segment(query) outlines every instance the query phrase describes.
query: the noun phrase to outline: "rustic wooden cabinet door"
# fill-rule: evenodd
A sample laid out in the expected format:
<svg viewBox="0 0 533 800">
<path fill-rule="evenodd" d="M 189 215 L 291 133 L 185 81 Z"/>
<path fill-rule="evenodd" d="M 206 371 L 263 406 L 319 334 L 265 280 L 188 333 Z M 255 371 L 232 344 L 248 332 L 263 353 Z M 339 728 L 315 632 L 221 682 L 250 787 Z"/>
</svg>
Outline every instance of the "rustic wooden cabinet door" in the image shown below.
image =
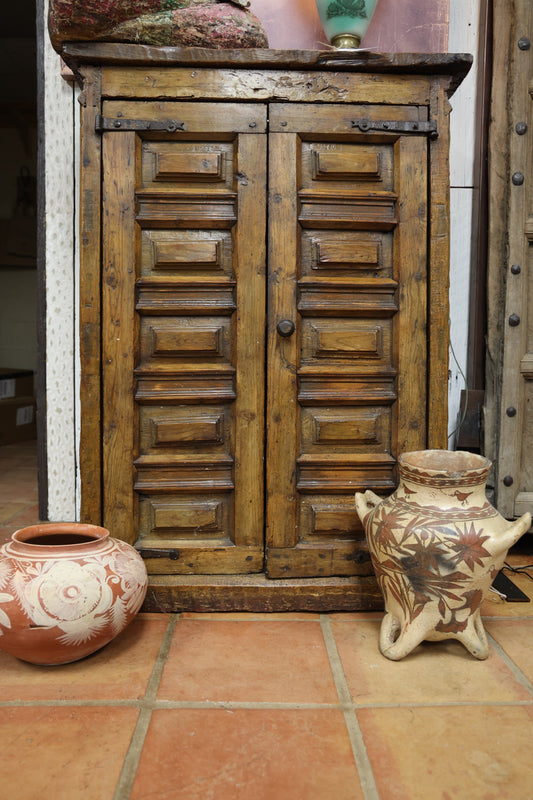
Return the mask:
<svg viewBox="0 0 533 800">
<path fill-rule="evenodd" d="M 163 48 L 113 43 L 74 43 L 64 46 L 64 56 L 82 85 L 80 200 L 81 518 L 107 526 L 112 535 L 135 544 L 144 557 L 150 578 L 145 610 L 230 610 L 271 611 L 381 608 L 382 600 L 354 503 L 354 492 L 369 489 L 385 495 L 395 488 L 397 455 L 404 450 L 446 446 L 448 278 L 448 99 L 468 70 L 471 59 L 452 54 L 374 54 L 337 52 Z"/>
<path fill-rule="evenodd" d="M 103 272 L 102 276 L 103 464 L 104 524 L 116 535 L 136 543 L 153 573 L 228 573 L 257 572 L 263 569 L 264 537 L 263 501 L 266 171 L 266 105 L 258 105 L 107 102 L 103 114 L 109 129 L 103 136 Z M 164 129 L 152 134 L 143 130 L 146 119 Z"/>
<path fill-rule="evenodd" d="M 265 485 L 266 489 L 266 572 L 270 578 L 347 576 L 369 571 L 368 554 L 353 502 L 354 491 L 368 488 L 386 493 L 394 488 L 396 457 L 402 450 L 423 448 L 426 444 L 427 144 L 425 135 L 353 131 L 352 119 L 379 119 L 379 107 L 271 103 L 244 105 L 108 102 L 104 105 L 103 164 L 103 468 L 104 525 L 139 547 L 152 573 L 231 574 L 261 572 L 265 561 Z M 388 121 L 417 122 L 417 107 L 387 107 Z M 142 130 L 145 120 L 161 124 L 158 133 Z"/>
<path fill-rule="evenodd" d="M 425 136 L 354 131 L 353 119 L 386 120 L 404 123 L 417 120 L 418 108 L 355 106 L 278 104 L 270 106 L 269 165 L 269 277 L 267 387 L 267 572 L 270 577 L 302 577 L 358 574 L 368 557 L 360 524 L 354 511 L 353 494 L 358 490 L 391 491 L 395 484 L 395 464 L 399 451 L 426 447 L 427 143 Z"/>
</svg>

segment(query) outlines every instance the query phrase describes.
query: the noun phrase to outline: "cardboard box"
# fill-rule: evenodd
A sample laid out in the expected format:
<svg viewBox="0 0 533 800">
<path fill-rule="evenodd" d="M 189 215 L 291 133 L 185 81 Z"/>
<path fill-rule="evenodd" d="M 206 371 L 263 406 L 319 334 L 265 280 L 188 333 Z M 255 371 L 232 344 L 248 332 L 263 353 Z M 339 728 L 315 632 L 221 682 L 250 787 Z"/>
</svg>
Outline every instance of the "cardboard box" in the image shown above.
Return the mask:
<svg viewBox="0 0 533 800">
<path fill-rule="evenodd" d="M 0 367 L 0 400 L 8 399 L 16 397 L 26 397 L 33 396 L 34 392 L 34 373 L 30 370 Z"/>
<path fill-rule="evenodd" d="M 35 439 L 37 435 L 36 428 L 36 406 L 35 399 L 31 396 L 9 398 L 0 400 L 0 446 L 28 440 Z"/>
</svg>

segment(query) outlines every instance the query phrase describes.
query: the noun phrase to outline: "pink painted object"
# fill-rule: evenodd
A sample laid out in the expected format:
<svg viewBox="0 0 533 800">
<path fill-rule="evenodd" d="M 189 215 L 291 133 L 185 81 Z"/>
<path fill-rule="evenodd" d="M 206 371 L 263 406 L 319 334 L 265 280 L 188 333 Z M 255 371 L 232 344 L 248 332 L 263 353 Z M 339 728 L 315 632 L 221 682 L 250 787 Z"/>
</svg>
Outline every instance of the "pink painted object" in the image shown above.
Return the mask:
<svg viewBox="0 0 533 800">
<path fill-rule="evenodd" d="M 237 48 L 268 47 L 268 40 L 260 20 L 244 6 L 249 5 L 243 0 L 83 0 L 50 0 L 48 20 L 49 32 L 53 46 L 60 52 L 63 42 L 95 41 L 137 43 L 156 46 L 199 46 L 218 49 L 227 48 Z"/>
</svg>

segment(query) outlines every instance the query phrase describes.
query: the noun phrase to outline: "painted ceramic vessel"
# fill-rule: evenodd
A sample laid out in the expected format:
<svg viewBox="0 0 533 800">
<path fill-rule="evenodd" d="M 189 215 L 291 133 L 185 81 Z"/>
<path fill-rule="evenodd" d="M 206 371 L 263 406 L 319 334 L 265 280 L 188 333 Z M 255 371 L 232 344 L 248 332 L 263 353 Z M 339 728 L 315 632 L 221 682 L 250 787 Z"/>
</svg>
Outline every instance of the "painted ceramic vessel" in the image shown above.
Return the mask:
<svg viewBox="0 0 533 800">
<path fill-rule="evenodd" d="M 322 26 L 330 43 L 335 47 L 341 49 L 349 49 L 358 48 L 367 31 L 376 8 L 378 0 L 315 0 Z"/>
<path fill-rule="evenodd" d="M 379 646 L 383 655 L 392 660 L 400 660 L 424 640 L 435 641 L 456 637 L 477 659 L 488 657 L 488 645 L 480 614 L 481 604 L 504 561 L 508 550 L 531 525 L 531 514 L 525 514 L 512 524 L 505 520 L 488 501 L 485 494 L 486 481 L 491 461 L 474 453 L 428 450 L 401 454 L 399 461 L 400 486 L 389 498 L 382 499 L 370 491 L 356 494 L 356 509 L 365 529 L 375 573 L 385 601 L 385 615 L 381 626 Z"/>
<path fill-rule="evenodd" d="M 82 658 L 98 650 L 118 635 L 139 611 L 146 593 L 147 575 L 144 563 L 133 547 L 110 536 L 106 528 L 80 523 L 47 523 L 20 529 L 0 550 L 0 649 L 27 662 L 46 665 L 68 663 Z"/>
</svg>

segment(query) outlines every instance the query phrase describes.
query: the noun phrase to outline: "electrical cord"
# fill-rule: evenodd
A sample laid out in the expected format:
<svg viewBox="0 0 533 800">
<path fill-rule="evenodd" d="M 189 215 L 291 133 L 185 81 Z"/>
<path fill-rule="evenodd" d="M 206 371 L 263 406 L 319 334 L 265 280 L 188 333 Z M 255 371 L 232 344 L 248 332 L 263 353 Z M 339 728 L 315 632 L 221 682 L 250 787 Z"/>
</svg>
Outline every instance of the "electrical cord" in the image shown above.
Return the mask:
<svg viewBox="0 0 533 800">
<path fill-rule="evenodd" d="M 528 564 L 513 566 L 508 563 L 509 562 L 504 562 L 503 570 L 504 569 L 516 574 L 522 574 L 527 576 L 531 580 L 533 580 L 533 576 L 528 571 L 533 569 L 533 564 Z"/>
</svg>

